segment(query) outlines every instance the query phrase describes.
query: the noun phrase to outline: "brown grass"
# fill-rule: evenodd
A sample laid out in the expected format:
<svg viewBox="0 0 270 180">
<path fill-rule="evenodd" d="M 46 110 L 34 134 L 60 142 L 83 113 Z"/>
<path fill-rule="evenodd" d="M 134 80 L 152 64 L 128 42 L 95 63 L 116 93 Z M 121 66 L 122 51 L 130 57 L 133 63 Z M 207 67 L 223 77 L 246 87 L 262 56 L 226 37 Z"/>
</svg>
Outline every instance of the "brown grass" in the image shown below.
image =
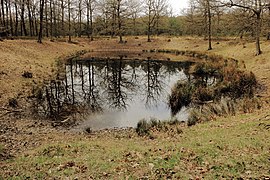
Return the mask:
<svg viewBox="0 0 270 180">
<path fill-rule="evenodd" d="M 147 174 L 149 179 L 169 178 L 170 173 L 177 173 L 171 177 L 178 179 L 211 179 L 220 178 L 231 179 L 235 178 L 252 179 L 260 179 L 269 178 L 269 130 L 263 127 L 269 124 L 269 109 L 266 107 L 251 114 L 239 114 L 235 116 L 220 119 L 216 121 L 200 124 L 191 128 L 184 128 L 182 133 L 174 137 L 158 132 L 157 139 L 142 138 L 137 136 L 134 131 L 117 131 L 99 132 L 90 135 L 74 133 L 61 129 L 54 129 L 47 121 L 40 121 L 30 117 L 20 117 L 21 120 L 0 115 L 0 179 L 15 178 L 21 179 L 30 178 L 80 178 L 84 179 L 93 177 L 93 179 L 138 178 L 144 178 Z M 42 45 L 33 40 L 6 40 L 0 43 L 0 108 L 5 106 L 10 98 L 15 98 L 19 100 L 19 106 L 23 107 L 25 99 L 30 93 L 32 85 L 52 77 L 56 71 L 56 62 L 59 57 L 63 57 L 80 50 L 133 50 L 139 51 L 145 49 L 172 49 L 197 51 L 231 57 L 240 61 L 241 67 L 254 72 L 260 82 L 266 87 L 270 87 L 270 47 L 268 41 L 262 41 L 263 54 L 259 56 L 254 56 L 255 48 L 254 43 L 231 40 L 221 41 L 217 45 L 214 41 L 212 51 L 207 51 L 207 42 L 200 38 L 183 37 L 179 38 L 171 38 L 169 43 L 167 37 L 154 38 L 153 42 L 147 44 L 146 37 L 127 37 L 127 44 L 118 44 L 118 39 L 101 39 L 91 42 L 86 39 L 74 39 L 76 43 L 70 44 L 63 41 L 51 42 L 45 39 Z M 270 90 L 259 92 L 260 96 L 269 101 Z M 33 79 L 27 79 L 22 77 L 24 71 L 33 72 Z M 10 160 L 1 160 L 9 157 Z M 247 48 L 242 48 L 244 43 Z"/>
</svg>

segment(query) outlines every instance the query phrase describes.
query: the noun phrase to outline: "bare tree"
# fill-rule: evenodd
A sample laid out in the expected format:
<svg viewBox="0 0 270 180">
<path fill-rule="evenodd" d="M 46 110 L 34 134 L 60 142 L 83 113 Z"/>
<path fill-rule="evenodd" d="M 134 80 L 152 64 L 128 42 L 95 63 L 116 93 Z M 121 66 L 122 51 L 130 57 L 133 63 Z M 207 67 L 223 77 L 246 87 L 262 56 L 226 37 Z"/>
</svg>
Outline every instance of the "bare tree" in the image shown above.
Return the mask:
<svg viewBox="0 0 270 180">
<path fill-rule="evenodd" d="M 4 4 L 4 0 L 1 0 L 1 10 L 0 8 L 1 14 L 1 22 L 3 25 L 4 27 L 5 25 L 5 17 Z"/>
<path fill-rule="evenodd" d="M 20 20 L 21 24 L 21 36 L 23 36 L 23 32 L 26 37 L 28 34 L 26 28 L 25 19 L 24 15 L 25 11 L 25 0 L 20 0 L 21 12 L 21 22 Z"/>
<path fill-rule="evenodd" d="M 31 0 L 27 0 L 26 4 L 28 12 L 28 16 L 29 26 L 30 36 L 33 36 L 34 34 L 34 25 L 32 15 L 32 9 L 33 5 Z"/>
<path fill-rule="evenodd" d="M 45 3 L 44 7 L 45 6 L 44 8 L 45 12 L 45 31 L 46 37 L 49 37 L 49 33 L 48 26 L 49 26 L 48 21 L 48 0 L 45 0 L 44 5 Z"/>
<path fill-rule="evenodd" d="M 268 27 L 267 40 L 270 40 L 270 3 L 269 3 L 267 8 L 268 10 Z"/>
<path fill-rule="evenodd" d="M 192 26 L 188 29 L 194 33 L 195 30 L 199 35 L 204 35 L 204 39 L 207 40 L 208 40 L 208 50 L 212 50 L 212 18 L 213 14 L 212 12 L 212 8 L 216 6 L 213 5 L 213 0 L 191 0 L 190 3 L 190 9 L 188 14 L 187 15 L 188 21 Z M 199 29 L 203 29 L 201 31 L 197 30 Z"/>
<path fill-rule="evenodd" d="M 124 32 L 123 27 L 124 19 L 128 17 L 127 16 L 130 14 L 126 14 L 128 9 L 127 5 L 127 1 L 123 0 L 117 0 L 116 12 L 117 18 L 118 29 L 119 43 L 123 43 L 124 42 L 123 39 L 123 30 Z"/>
<path fill-rule="evenodd" d="M 160 21 L 162 16 L 166 16 L 168 13 L 168 1 L 166 0 L 155 0 L 154 7 L 156 16 L 155 21 L 155 23 L 157 35 L 159 35 Z"/>
<path fill-rule="evenodd" d="M 167 2 L 167 0 L 147 0 L 145 3 L 145 7 L 143 8 L 147 11 L 145 11 L 145 15 L 147 18 L 146 25 L 147 23 L 147 34 L 148 38 L 147 41 L 150 42 L 151 42 L 151 40 L 150 38 L 152 34 L 154 27 L 156 27 L 157 33 L 158 35 L 159 23 L 160 18 L 164 13 L 164 12 L 166 13 L 168 7 Z"/>
<path fill-rule="evenodd" d="M 43 25 L 43 18 L 44 4 L 44 0 L 40 0 L 40 23 L 38 24 L 40 24 L 39 28 L 38 43 L 42 43 L 42 39 Z"/>
<path fill-rule="evenodd" d="M 32 17 L 34 25 L 33 26 L 34 36 L 38 36 L 38 17 L 35 17 L 39 14 L 38 11 L 40 11 L 36 9 L 40 8 L 40 3 L 37 1 L 33 1 L 36 3 L 33 3 L 32 10 Z"/>
<path fill-rule="evenodd" d="M 9 11 L 9 15 L 10 19 L 9 17 L 10 25 L 10 32 L 13 37 L 14 32 L 13 31 L 13 18 L 11 6 L 11 2 L 12 1 L 8 0 Z"/>
<path fill-rule="evenodd" d="M 145 14 L 147 17 L 147 38 L 148 36 L 147 41 L 150 42 L 151 42 L 151 35 L 152 29 L 154 25 L 154 23 L 156 16 L 155 5 L 154 7 L 155 3 L 155 0 L 147 0 L 145 6 L 146 11 Z"/>
<path fill-rule="evenodd" d="M 116 0 L 112 0 L 111 3 L 110 7 L 111 9 L 111 13 L 110 11 L 111 15 L 111 37 L 114 37 L 116 35 L 117 21 L 117 17 L 116 12 L 117 14 L 116 9 Z"/>
<path fill-rule="evenodd" d="M 136 0 L 130 0 L 129 3 L 129 7 L 130 17 L 132 20 L 132 25 L 133 35 L 137 35 L 138 31 L 137 20 L 140 16 L 141 15 L 140 12 L 142 11 L 142 7 L 140 1 Z"/>
<path fill-rule="evenodd" d="M 79 28 L 78 33 L 78 37 L 81 37 L 82 33 L 82 0 L 78 0 L 78 24 Z"/>
<path fill-rule="evenodd" d="M 242 0 L 244 1 L 228 0 L 230 1 L 226 4 L 230 7 L 236 7 L 246 9 L 254 13 L 255 17 L 255 29 L 256 47 L 256 55 L 260 55 L 262 53 L 260 45 L 260 37 L 262 25 L 261 23 L 261 19 L 263 11 L 263 9 L 270 5 L 266 1 L 260 0 L 248 1 Z"/>
<path fill-rule="evenodd" d="M 65 27 L 64 23 L 65 11 L 65 4 L 64 0 L 61 0 L 61 32 L 63 37 L 65 37 Z"/>
<path fill-rule="evenodd" d="M 70 0 L 68 0 L 68 38 L 69 36 L 68 42 L 71 43 L 72 42 L 71 39 L 71 4 Z"/>
<path fill-rule="evenodd" d="M 210 4 L 210 0 L 206 0 L 206 7 L 207 11 L 208 23 L 207 21 L 208 25 L 208 32 L 207 30 L 208 36 L 208 50 L 212 50 L 212 22 L 211 13 Z"/>
<path fill-rule="evenodd" d="M 90 38 L 91 42 L 93 39 L 93 15 L 96 2 L 95 0 L 85 0 L 86 3 L 87 19 L 86 29 L 87 33 L 87 37 Z"/>
<path fill-rule="evenodd" d="M 18 36 L 18 26 L 19 22 L 18 17 L 19 16 L 18 11 L 18 7 L 17 0 L 14 1 L 15 11 L 15 33 L 14 31 L 15 36 Z"/>
</svg>

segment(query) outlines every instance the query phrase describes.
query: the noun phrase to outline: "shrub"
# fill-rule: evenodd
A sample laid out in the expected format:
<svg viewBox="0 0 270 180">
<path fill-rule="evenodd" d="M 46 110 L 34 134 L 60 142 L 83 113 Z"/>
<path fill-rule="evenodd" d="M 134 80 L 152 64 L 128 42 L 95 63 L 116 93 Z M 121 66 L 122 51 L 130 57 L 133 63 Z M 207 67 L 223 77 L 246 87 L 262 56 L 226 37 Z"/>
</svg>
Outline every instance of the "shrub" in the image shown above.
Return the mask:
<svg viewBox="0 0 270 180">
<path fill-rule="evenodd" d="M 194 108 L 190 113 L 187 123 L 188 126 L 190 126 L 194 125 L 198 122 L 200 121 L 200 115 Z"/>
<path fill-rule="evenodd" d="M 182 107 L 187 106 L 192 102 L 192 97 L 194 90 L 194 89 L 193 85 L 187 82 L 184 83 L 179 81 L 180 82 L 177 82 L 175 86 L 172 88 L 172 92 L 169 97 L 169 106 L 171 109 L 171 111 L 172 115 L 176 115 L 181 109 Z"/>
<path fill-rule="evenodd" d="M 139 134 L 137 135 L 144 136 L 149 134 L 150 126 L 148 122 L 144 119 L 143 119 L 139 121 L 136 128 L 136 132 Z"/>
<path fill-rule="evenodd" d="M 224 95 L 223 94 L 230 97 L 235 98 L 249 97 L 250 98 L 254 96 L 254 92 L 258 84 L 255 76 L 252 72 L 248 73 L 243 72 L 243 71 L 236 70 L 234 71 L 226 71 L 226 73 L 224 73 L 223 80 L 220 84 L 217 85 L 216 90 L 220 95 Z"/>
<path fill-rule="evenodd" d="M 153 132 L 163 132 L 167 133 L 178 134 L 182 133 L 182 130 L 176 125 L 180 125 L 180 122 L 176 119 L 171 120 L 167 121 L 162 121 L 152 118 L 148 121 L 144 119 L 140 120 L 137 125 L 136 131 L 139 136 L 149 136 L 150 138 L 154 137 L 152 135 Z"/>
<path fill-rule="evenodd" d="M 195 102 L 202 102 L 211 101 L 213 100 L 215 95 L 214 96 L 214 92 L 212 88 L 208 87 L 199 86 L 194 92 L 193 97 L 192 101 L 193 100 Z"/>
<path fill-rule="evenodd" d="M 202 76 L 213 76 L 219 74 L 221 67 L 221 65 L 217 63 L 213 63 L 207 62 L 209 63 L 198 63 L 195 65 L 193 74 L 195 75 Z"/>
<path fill-rule="evenodd" d="M 227 97 L 231 99 L 248 98 L 252 98 L 256 89 L 257 85 L 257 81 L 255 76 L 252 72 L 248 73 L 239 70 L 233 65 L 228 65 L 228 63 L 224 63 L 224 64 L 212 62 L 208 63 L 199 63 L 194 66 L 193 71 L 194 79 L 189 82 L 177 82 L 175 86 L 171 89 L 171 94 L 169 97 L 169 106 L 171 109 L 172 115 L 176 115 L 180 111 L 182 107 L 187 106 L 193 104 L 197 105 L 212 101 L 215 102 L 219 102 L 223 97 Z M 220 108 L 225 108 L 222 110 L 227 110 L 232 107 L 229 104 L 228 107 L 221 106 L 223 107 L 214 106 L 216 107 L 211 107 L 214 114 L 219 115 Z M 211 85 L 207 82 L 209 78 L 214 78 L 213 82 Z M 217 77 L 219 79 L 214 79 Z"/>
<path fill-rule="evenodd" d="M 225 98 L 221 98 L 221 100 L 216 102 L 211 103 L 202 105 L 202 106 L 193 107 L 191 111 L 190 110 L 190 115 L 187 122 L 188 126 L 190 126 L 194 125 L 199 122 L 204 122 L 217 119 L 215 118 L 217 117 L 223 116 L 225 117 L 229 116 L 234 115 L 238 112 L 243 112 L 245 113 L 254 111 L 256 109 L 260 109 L 261 107 L 261 103 L 258 99 L 254 98 L 247 98 L 247 97 L 236 100 L 232 100 L 232 99 L 227 97 Z"/>
</svg>

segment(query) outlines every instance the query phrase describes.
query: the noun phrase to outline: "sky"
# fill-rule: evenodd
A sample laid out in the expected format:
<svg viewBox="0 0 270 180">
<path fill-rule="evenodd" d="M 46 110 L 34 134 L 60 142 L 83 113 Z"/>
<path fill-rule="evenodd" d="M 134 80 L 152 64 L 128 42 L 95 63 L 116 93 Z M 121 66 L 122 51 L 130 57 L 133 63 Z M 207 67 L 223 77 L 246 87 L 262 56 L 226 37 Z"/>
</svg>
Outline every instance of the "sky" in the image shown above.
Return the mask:
<svg viewBox="0 0 270 180">
<path fill-rule="evenodd" d="M 168 1 L 173 9 L 173 14 L 175 15 L 179 15 L 181 13 L 181 9 L 183 9 L 187 7 L 188 5 L 188 0 L 168 0 Z"/>
</svg>

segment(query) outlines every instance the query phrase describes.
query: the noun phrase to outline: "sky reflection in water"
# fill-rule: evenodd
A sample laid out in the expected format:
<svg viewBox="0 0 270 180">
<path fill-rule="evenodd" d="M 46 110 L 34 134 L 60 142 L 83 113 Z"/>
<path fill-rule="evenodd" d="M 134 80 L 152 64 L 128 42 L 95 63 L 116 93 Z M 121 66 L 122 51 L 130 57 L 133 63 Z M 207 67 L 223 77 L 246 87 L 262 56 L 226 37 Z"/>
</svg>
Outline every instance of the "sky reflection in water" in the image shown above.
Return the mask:
<svg viewBox="0 0 270 180">
<path fill-rule="evenodd" d="M 174 84 L 179 80 L 185 81 L 190 77 L 187 73 L 191 63 L 185 62 L 153 61 L 155 60 L 138 61 L 104 60 L 100 61 L 91 60 L 87 61 L 72 61 L 66 65 L 66 77 L 61 81 L 56 83 L 52 83 L 46 87 L 45 100 L 42 106 L 45 114 L 58 116 L 65 107 L 65 105 L 73 104 L 77 106 L 88 106 L 91 112 L 82 123 L 74 129 L 79 130 L 89 127 L 94 130 L 109 128 L 136 127 L 138 120 L 154 118 L 161 120 L 167 120 L 171 118 L 171 114 L 167 104 L 169 94 Z M 186 120 L 188 112 L 184 110 L 178 114 L 178 119 L 182 120 Z"/>
</svg>

